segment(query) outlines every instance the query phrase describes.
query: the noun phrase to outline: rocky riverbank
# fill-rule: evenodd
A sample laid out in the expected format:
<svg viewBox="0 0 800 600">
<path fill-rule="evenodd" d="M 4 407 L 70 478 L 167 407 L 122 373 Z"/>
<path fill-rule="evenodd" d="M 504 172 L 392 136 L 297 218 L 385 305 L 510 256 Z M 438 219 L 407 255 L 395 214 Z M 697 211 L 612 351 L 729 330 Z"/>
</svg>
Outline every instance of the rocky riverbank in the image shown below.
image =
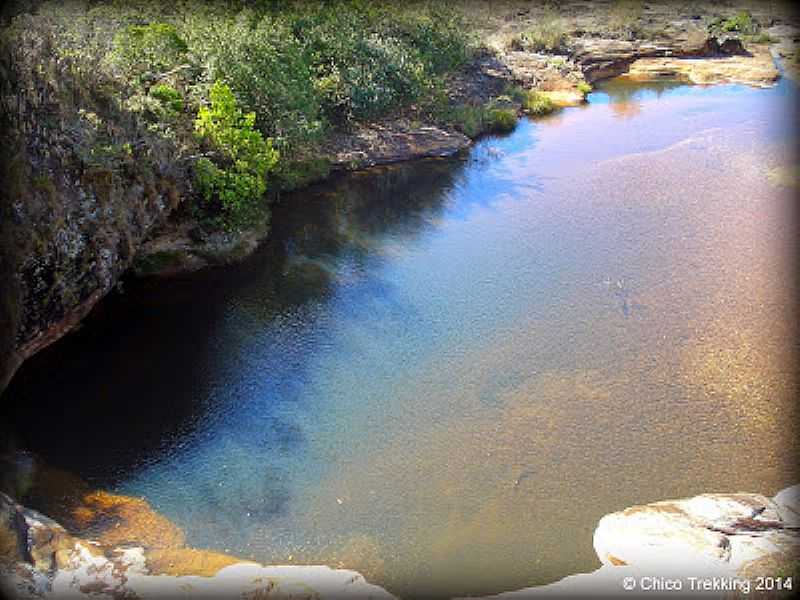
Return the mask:
<svg viewBox="0 0 800 600">
<path fill-rule="evenodd" d="M 800 484 L 782 490 L 772 498 L 753 493 L 705 494 L 686 499 L 662 501 L 633 507 L 602 517 L 594 534 L 594 549 L 602 566 L 594 572 L 570 576 L 552 584 L 499 594 L 490 598 L 508 600 L 535 597 L 651 597 L 699 597 L 703 598 L 792 597 L 796 590 L 800 552 Z"/>
<path fill-rule="evenodd" d="M 794 485 L 769 498 L 755 493 L 705 494 L 687 499 L 664 501 L 628 508 L 601 518 L 594 535 L 594 547 L 602 566 L 592 573 L 569 576 L 553 584 L 504 593 L 491 598 L 504 599 L 535 597 L 614 597 L 626 590 L 631 598 L 644 591 L 648 595 L 694 595 L 705 598 L 760 597 L 789 597 L 789 577 L 796 577 L 800 555 L 800 485 Z M 172 540 L 174 548 L 158 550 L 126 538 L 133 522 L 143 519 L 155 527 L 160 517 L 144 501 L 95 492 L 85 506 L 116 507 L 115 520 L 99 542 L 74 536 L 60 524 L 0 494 L 0 580 L 6 592 L 20 598 L 187 598 L 202 597 L 225 598 L 258 597 L 283 598 L 393 598 L 387 591 L 368 583 L 356 572 L 320 566 L 263 566 L 222 554 L 187 548 L 178 540 Z"/>
<path fill-rule="evenodd" d="M 212 553 L 195 552 L 197 575 L 173 575 L 161 573 L 153 569 L 151 556 L 140 546 L 128 545 L 110 546 L 70 535 L 60 524 L 37 512 L 18 505 L 5 494 L 0 493 L 0 532 L 2 547 L 0 558 L 0 590 L 14 598 L 189 598 L 296 598 L 300 599 L 335 598 L 391 599 L 391 595 L 384 590 L 368 583 L 356 572 L 319 566 L 263 566 Z M 218 570 L 206 573 L 211 565 L 216 565 Z"/>
</svg>

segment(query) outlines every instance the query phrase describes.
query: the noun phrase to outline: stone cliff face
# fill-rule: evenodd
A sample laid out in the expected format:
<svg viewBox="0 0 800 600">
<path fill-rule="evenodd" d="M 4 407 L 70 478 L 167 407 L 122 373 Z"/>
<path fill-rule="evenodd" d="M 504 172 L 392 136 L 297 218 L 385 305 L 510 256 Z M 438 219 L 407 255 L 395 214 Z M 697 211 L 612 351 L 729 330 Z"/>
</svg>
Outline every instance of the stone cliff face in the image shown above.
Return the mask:
<svg viewBox="0 0 800 600">
<path fill-rule="evenodd" d="M 149 230 L 179 204 L 185 177 L 170 145 L 149 135 L 144 127 L 118 106 L 113 86 L 101 77 L 91 64 L 55 52 L 52 43 L 56 25 L 44 19 L 22 15 L 13 30 L 6 30 L 0 48 L 0 100 L 2 107 L 3 184 L 0 205 L 0 389 L 4 388 L 20 362 L 55 340 L 77 323 L 114 285 L 131 262 L 138 246 Z"/>
</svg>

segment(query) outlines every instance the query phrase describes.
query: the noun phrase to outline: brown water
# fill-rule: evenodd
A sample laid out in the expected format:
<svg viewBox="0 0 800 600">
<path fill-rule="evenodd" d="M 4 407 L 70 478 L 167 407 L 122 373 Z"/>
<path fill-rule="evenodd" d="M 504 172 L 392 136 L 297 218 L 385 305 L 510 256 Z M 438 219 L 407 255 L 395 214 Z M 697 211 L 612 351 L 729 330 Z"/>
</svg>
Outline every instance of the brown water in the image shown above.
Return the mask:
<svg viewBox="0 0 800 600">
<path fill-rule="evenodd" d="M 273 243 L 242 267 L 152 287 L 135 285 L 106 304 L 82 330 L 25 366 L 9 392 L 8 416 L 22 443 L 101 487 L 145 498 L 184 530 L 190 543 L 268 562 L 325 563 L 353 568 L 399 595 L 488 593 L 540 583 L 596 567 L 591 535 L 601 515 L 637 503 L 714 491 L 774 491 L 797 480 L 795 264 L 797 237 L 794 189 L 775 180 L 775 168 L 795 165 L 795 87 L 785 82 L 772 90 L 664 85 L 649 88 L 613 81 L 587 105 L 538 122 L 526 121 L 509 137 L 484 139 L 461 160 L 425 162 L 350 176 L 293 197 L 276 211 Z M 27 427 L 44 410 L 55 416 L 54 423 Z"/>
</svg>

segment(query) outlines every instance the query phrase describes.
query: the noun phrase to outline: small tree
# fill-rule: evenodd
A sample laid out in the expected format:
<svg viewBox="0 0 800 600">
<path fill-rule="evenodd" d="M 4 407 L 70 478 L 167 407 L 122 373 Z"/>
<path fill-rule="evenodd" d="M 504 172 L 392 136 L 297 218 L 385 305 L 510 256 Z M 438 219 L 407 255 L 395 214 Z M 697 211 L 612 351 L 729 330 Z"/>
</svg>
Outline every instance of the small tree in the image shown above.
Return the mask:
<svg viewBox="0 0 800 600">
<path fill-rule="evenodd" d="M 205 202 L 218 212 L 224 226 L 230 229 L 252 224 L 258 217 L 263 207 L 261 202 L 266 189 L 266 175 L 278 163 L 279 153 L 273 147 L 270 139 L 265 140 L 260 132 L 254 129 L 255 113 L 242 113 L 230 88 L 221 82 L 215 82 L 210 89 L 210 106 L 200 108 L 195 123 L 195 131 L 202 138 L 218 153 L 221 166 L 206 158 L 199 159 L 196 164 L 196 178 L 199 190 Z"/>
</svg>

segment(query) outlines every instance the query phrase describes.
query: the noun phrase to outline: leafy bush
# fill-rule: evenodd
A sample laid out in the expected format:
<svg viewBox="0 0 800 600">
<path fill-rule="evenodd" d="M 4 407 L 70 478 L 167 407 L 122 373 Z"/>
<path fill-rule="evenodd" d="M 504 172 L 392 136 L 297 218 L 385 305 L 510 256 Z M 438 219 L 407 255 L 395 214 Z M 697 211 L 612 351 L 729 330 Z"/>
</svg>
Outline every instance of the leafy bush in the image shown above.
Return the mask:
<svg viewBox="0 0 800 600">
<path fill-rule="evenodd" d="M 114 37 L 114 46 L 113 59 L 124 74 L 137 80 L 153 79 L 174 67 L 185 57 L 188 47 L 186 43 L 178 34 L 175 26 L 167 23 L 156 22 L 145 25 L 129 25 Z"/>
<path fill-rule="evenodd" d="M 205 78 L 211 81 L 222 81 L 229 85 L 246 110 L 256 112 L 259 131 L 274 140 L 278 147 L 285 147 L 297 142 L 314 139 L 321 131 L 318 97 L 313 84 L 311 72 L 303 54 L 303 49 L 286 24 L 267 16 L 254 21 L 252 13 L 245 12 L 235 16 L 216 16 L 196 19 L 187 32 L 193 51 L 193 58 L 203 72 Z"/>
<path fill-rule="evenodd" d="M 159 101 L 168 113 L 180 113 L 184 107 L 184 103 L 183 98 L 180 92 L 174 88 L 166 84 L 156 84 L 150 88 L 149 95 Z"/>
<path fill-rule="evenodd" d="M 329 9 L 298 20 L 295 24 L 295 34 L 304 41 L 306 56 L 315 75 L 315 85 L 325 116 L 334 123 L 342 124 L 352 120 L 376 118 L 404 102 L 409 102 L 419 97 L 426 89 L 426 66 L 419 51 L 382 29 L 380 23 L 373 22 L 374 17 L 367 17 L 360 13 Z"/>
<path fill-rule="evenodd" d="M 469 105 L 465 104 L 455 108 L 450 116 L 447 120 L 459 131 L 468 137 L 475 138 L 485 131 L 484 121 L 484 107 Z"/>
<path fill-rule="evenodd" d="M 518 121 L 516 112 L 512 109 L 508 108 L 492 108 L 487 110 L 485 117 L 486 127 L 487 131 L 500 132 L 511 132 L 516 126 Z"/>
<path fill-rule="evenodd" d="M 584 97 L 589 94 L 592 90 L 592 87 L 588 82 L 582 81 L 577 84 L 577 89 Z"/>
<path fill-rule="evenodd" d="M 523 105 L 523 109 L 530 114 L 535 115 L 542 115 L 550 113 L 555 109 L 555 105 L 549 97 L 534 90 L 531 90 L 527 92 Z"/>
<path fill-rule="evenodd" d="M 713 34 L 738 33 L 747 36 L 756 36 L 760 30 L 759 24 L 753 19 L 751 14 L 747 11 L 742 11 L 731 17 L 725 18 L 720 17 L 712 21 L 708 26 L 708 31 Z M 767 42 L 758 42 L 762 44 Z"/>
<path fill-rule="evenodd" d="M 259 216 L 262 198 L 266 190 L 266 175 L 276 165 L 279 155 L 273 148 L 270 140 L 265 140 L 260 132 L 254 129 L 255 113 L 244 113 L 238 107 L 230 87 L 217 81 L 210 89 L 211 106 L 200 108 L 195 124 L 195 130 L 200 137 L 206 140 L 220 156 L 223 167 L 219 166 L 204 156 L 196 162 L 196 180 L 203 199 L 220 214 L 220 223 L 230 229 L 252 224 Z"/>
<path fill-rule="evenodd" d="M 399 37 L 418 51 L 429 72 L 436 74 L 445 72 L 458 68 L 468 60 L 471 54 L 471 41 L 465 33 L 466 26 L 456 13 L 439 8 L 433 8 L 426 12 L 422 11 L 403 12 L 394 16 L 394 25 Z"/>
<path fill-rule="evenodd" d="M 504 95 L 510 98 L 514 102 L 521 105 L 524 103 L 527 96 L 527 91 L 519 85 L 507 85 L 503 91 Z"/>
</svg>

